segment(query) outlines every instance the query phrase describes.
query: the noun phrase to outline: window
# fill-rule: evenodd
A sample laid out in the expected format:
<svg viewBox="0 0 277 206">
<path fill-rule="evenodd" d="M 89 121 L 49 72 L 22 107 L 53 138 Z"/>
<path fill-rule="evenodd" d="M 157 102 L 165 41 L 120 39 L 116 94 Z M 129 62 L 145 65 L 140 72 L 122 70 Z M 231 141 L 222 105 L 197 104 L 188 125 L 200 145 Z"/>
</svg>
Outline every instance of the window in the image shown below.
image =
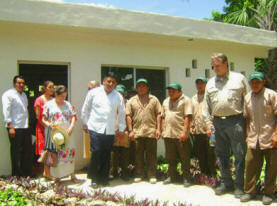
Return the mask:
<svg viewBox="0 0 277 206">
<path fill-rule="evenodd" d="M 108 72 L 113 72 L 117 78 L 118 80 L 118 84 L 123 84 L 127 89 L 127 93 L 132 87 L 135 88 L 136 80 L 140 78 L 146 78 L 148 81 L 150 85 L 151 93 L 157 97 L 162 103 L 166 96 L 166 89 L 165 91 L 166 83 L 166 73 L 165 69 L 159 69 L 137 68 L 132 67 L 112 66 L 103 66 L 102 65 L 101 70 L 102 80 Z"/>
<path fill-rule="evenodd" d="M 197 61 L 198 60 L 194 59 L 192 61 L 192 68 L 195 69 L 197 68 Z"/>
<path fill-rule="evenodd" d="M 205 76 L 206 78 L 210 78 L 210 70 L 209 69 L 205 69 Z"/>
<path fill-rule="evenodd" d="M 190 77 L 191 75 L 190 68 L 186 68 L 185 71 L 185 73 L 186 77 Z"/>
<path fill-rule="evenodd" d="M 234 71 L 234 62 L 231 62 L 229 66 L 230 66 L 230 71 Z"/>
</svg>

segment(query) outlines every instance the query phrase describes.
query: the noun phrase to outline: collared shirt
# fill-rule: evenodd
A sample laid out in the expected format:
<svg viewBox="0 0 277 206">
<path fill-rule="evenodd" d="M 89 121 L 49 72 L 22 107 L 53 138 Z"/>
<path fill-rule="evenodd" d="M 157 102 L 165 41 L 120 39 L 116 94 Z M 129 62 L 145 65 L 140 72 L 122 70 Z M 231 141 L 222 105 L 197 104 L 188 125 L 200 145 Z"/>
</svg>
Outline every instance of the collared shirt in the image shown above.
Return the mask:
<svg viewBox="0 0 277 206">
<path fill-rule="evenodd" d="M 138 95 L 137 95 L 133 97 L 127 102 L 126 109 L 126 115 L 129 115 L 132 119 L 133 129 L 135 136 L 135 138 L 142 137 L 147 137 L 154 138 L 157 127 L 157 117 L 161 112 L 161 106 L 159 100 L 154 96 L 150 94 L 149 95 L 148 101 L 144 106 L 140 101 Z"/>
<path fill-rule="evenodd" d="M 255 149 L 258 141 L 261 149 L 265 149 L 272 148 L 272 137 L 275 133 L 276 129 L 277 115 L 277 93 L 270 89 L 265 88 L 257 94 L 253 92 L 248 93 L 245 97 L 244 115 L 249 121 L 250 126 L 250 130 L 248 136 L 248 147 L 254 149 Z"/>
<path fill-rule="evenodd" d="M 193 111 L 191 100 L 191 99 L 183 94 L 182 95 L 182 96 L 174 102 L 169 98 L 169 97 L 164 100 L 163 105 L 162 116 L 164 119 L 165 127 L 163 132 L 163 136 L 169 138 L 180 138 L 181 133 L 183 130 L 185 117 L 189 115 L 192 115 Z"/>
<path fill-rule="evenodd" d="M 117 117 L 118 115 L 119 127 L 120 132 L 124 131 L 126 127 L 125 116 L 125 108 L 124 101 L 121 95 L 115 90 L 107 94 L 103 86 L 101 86 L 89 91 L 87 95 L 84 103 L 82 109 L 81 116 L 83 123 L 87 125 L 88 129 L 102 134 L 106 133 L 107 135 L 111 135 L 115 134 Z"/>
<path fill-rule="evenodd" d="M 246 78 L 242 74 L 235 72 L 229 71 L 224 77 L 220 77 L 216 76 L 210 79 L 207 84 L 205 92 L 204 101 L 203 114 L 205 117 L 206 124 L 212 124 L 212 116 L 228 116 L 235 115 L 243 113 L 243 107 L 244 97 L 248 92 L 248 86 Z"/>
<path fill-rule="evenodd" d="M 21 94 L 14 88 L 7 90 L 2 96 L 3 115 L 4 117 L 5 126 L 8 127 L 8 123 L 10 123 L 11 122 L 14 128 L 28 128 L 28 108 L 27 110 L 28 102 L 27 97 L 25 93 L 23 91 Z"/>
<path fill-rule="evenodd" d="M 192 120 L 192 124 L 191 126 L 193 130 L 194 135 L 195 134 L 206 134 L 206 125 L 205 120 L 202 113 L 203 103 L 204 97 L 204 93 L 203 95 L 199 95 L 197 94 L 192 97 L 193 113 Z"/>
</svg>

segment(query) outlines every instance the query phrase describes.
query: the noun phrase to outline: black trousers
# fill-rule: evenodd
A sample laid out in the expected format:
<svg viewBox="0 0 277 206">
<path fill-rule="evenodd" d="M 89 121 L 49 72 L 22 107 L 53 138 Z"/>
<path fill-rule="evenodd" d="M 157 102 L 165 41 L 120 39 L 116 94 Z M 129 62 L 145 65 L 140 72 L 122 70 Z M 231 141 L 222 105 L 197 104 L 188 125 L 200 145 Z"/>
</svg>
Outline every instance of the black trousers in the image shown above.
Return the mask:
<svg viewBox="0 0 277 206">
<path fill-rule="evenodd" d="M 32 174 L 33 153 L 32 148 L 31 134 L 29 129 L 27 128 L 25 129 L 15 129 L 15 137 L 10 137 L 9 135 L 10 147 L 10 153 L 12 165 L 12 176 L 24 177 L 31 176 Z"/>
<path fill-rule="evenodd" d="M 93 131 L 89 130 L 90 138 L 90 149 L 92 153 L 92 154 L 90 162 L 88 169 L 88 178 L 91 178 L 93 182 L 100 183 L 105 183 L 108 181 L 110 166 L 110 162 L 111 152 L 113 145 L 114 139 L 114 135 L 110 135 L 100 134 Z"/>
</svg>

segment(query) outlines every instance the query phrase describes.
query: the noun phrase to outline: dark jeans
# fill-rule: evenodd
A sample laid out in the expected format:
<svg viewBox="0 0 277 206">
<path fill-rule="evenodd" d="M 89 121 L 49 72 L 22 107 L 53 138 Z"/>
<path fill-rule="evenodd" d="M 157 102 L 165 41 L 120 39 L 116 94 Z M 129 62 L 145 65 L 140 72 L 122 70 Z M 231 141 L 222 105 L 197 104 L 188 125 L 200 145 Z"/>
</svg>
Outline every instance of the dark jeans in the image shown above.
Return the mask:
<svg viewBox="0 0 277 206">
<path fill-rule="evenodd" d="M 9 135 L 10 147 L 10 153 L 12 165 L 12 176 L 16 176 L 21 177 L 21 176 L 25 177 L 33 175 L 32 174 L 32 160 L 33 154 L 32 149 L 31 134 L 29 129 L 25 129 L 15 129 L 15 137 L 10 137 Z"/>
<path fill-rule="evenodd" d="M 193 134 L 194 142 L 194 149 L 196 153 L 196 155 L 199 160 L 199 164 L 201 172 L 209 176 L 216 176 L 216 164 L 215 149 L 209 145 L 209 137 L 205 134 L 195 134 L 194 136 Z"/>
<path fill-rule="evenodd" d="M 245 141 L 246 137 L 245 126 L 245 118 L 241 115 L 236 115 L 225 118 L 227 119 L 222 119 L 218 117 L 214 117 L 214 121 L 216 142 L 216 154 L 219 160 L 221 173 L 222 182 L 228 187 L 234 186 L 239 189 L 243 189 L 244 181 L 245 156 L 246 150 L 246 145 Z M 235 158 L 234 167 L 235 165 L 235 179 L 233 184 L 233 182 L 230 167 L 230 148 L 231 148 Z"/>
<path fill-rule="evenodd" d="M 100 183 L 104 183 L 108 181 L 110 166 L 110 162 L 111 152 L 114 140 L 114 135 L 109 135 L 97 133 L 93 131 L 89 130 L 90 138 L 90 149 L 92 153 L 91 160 L 88 169 L 88 178 L 90 178 L 95 182 Z"/>
</svg>

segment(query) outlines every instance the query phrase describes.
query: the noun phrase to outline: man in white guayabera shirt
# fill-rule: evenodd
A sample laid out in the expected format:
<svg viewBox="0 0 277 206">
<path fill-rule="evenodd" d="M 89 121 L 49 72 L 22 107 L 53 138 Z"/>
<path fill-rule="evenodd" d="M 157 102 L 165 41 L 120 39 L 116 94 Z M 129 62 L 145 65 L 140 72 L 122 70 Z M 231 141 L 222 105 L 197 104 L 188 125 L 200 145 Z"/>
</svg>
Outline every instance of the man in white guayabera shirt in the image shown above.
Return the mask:
<svg viewBox="0 0 277 206">
<path fill-rule="evenodd" d="M 122 97 L 114 88 L 116 87 L 117 83 L 115 76 L 110 72 L 103 80 L 103 85 L 92 90 L 88 92 L 84 103 L 82 108 L 82 112 L 81 116 L 84 124 L 83 127 L 84 130 L 88 130 L 90 134 L 90 149 L 92 153 L 91 160 L 88 169 L 88 178 L 92 178 L 92 187 L 94 188 L 98 187 L 99 184 L 104 186 L 109 184 L 108 181 L 110 165 L 110 157 L 115 135 L 116 127 L 116 122 L 117 116 L 119 123 L 119 130 L 117 135 L 122 136 L 126 127 L 125 116 L 125 108 L 124 101 Z"/>
<path fill-rule="evenodd" d="M 5 127 L 7 127 L 10 144 L 10 151 L 12 166 L 12 176 L 25 176 L 23 177 L 31 176 L 32 170 L 32 151 L 31 134 L 28 127 L 28 108 L 27 110 L 28 102 L 27 97 L 23 91 L 25 85 L 25 81 L 22 76 L 15 76 L 13 80 L 13 86 L 15 87 L 8 90 L 2 95 L 3 117 L 4 116 Z"/>
</svg>

